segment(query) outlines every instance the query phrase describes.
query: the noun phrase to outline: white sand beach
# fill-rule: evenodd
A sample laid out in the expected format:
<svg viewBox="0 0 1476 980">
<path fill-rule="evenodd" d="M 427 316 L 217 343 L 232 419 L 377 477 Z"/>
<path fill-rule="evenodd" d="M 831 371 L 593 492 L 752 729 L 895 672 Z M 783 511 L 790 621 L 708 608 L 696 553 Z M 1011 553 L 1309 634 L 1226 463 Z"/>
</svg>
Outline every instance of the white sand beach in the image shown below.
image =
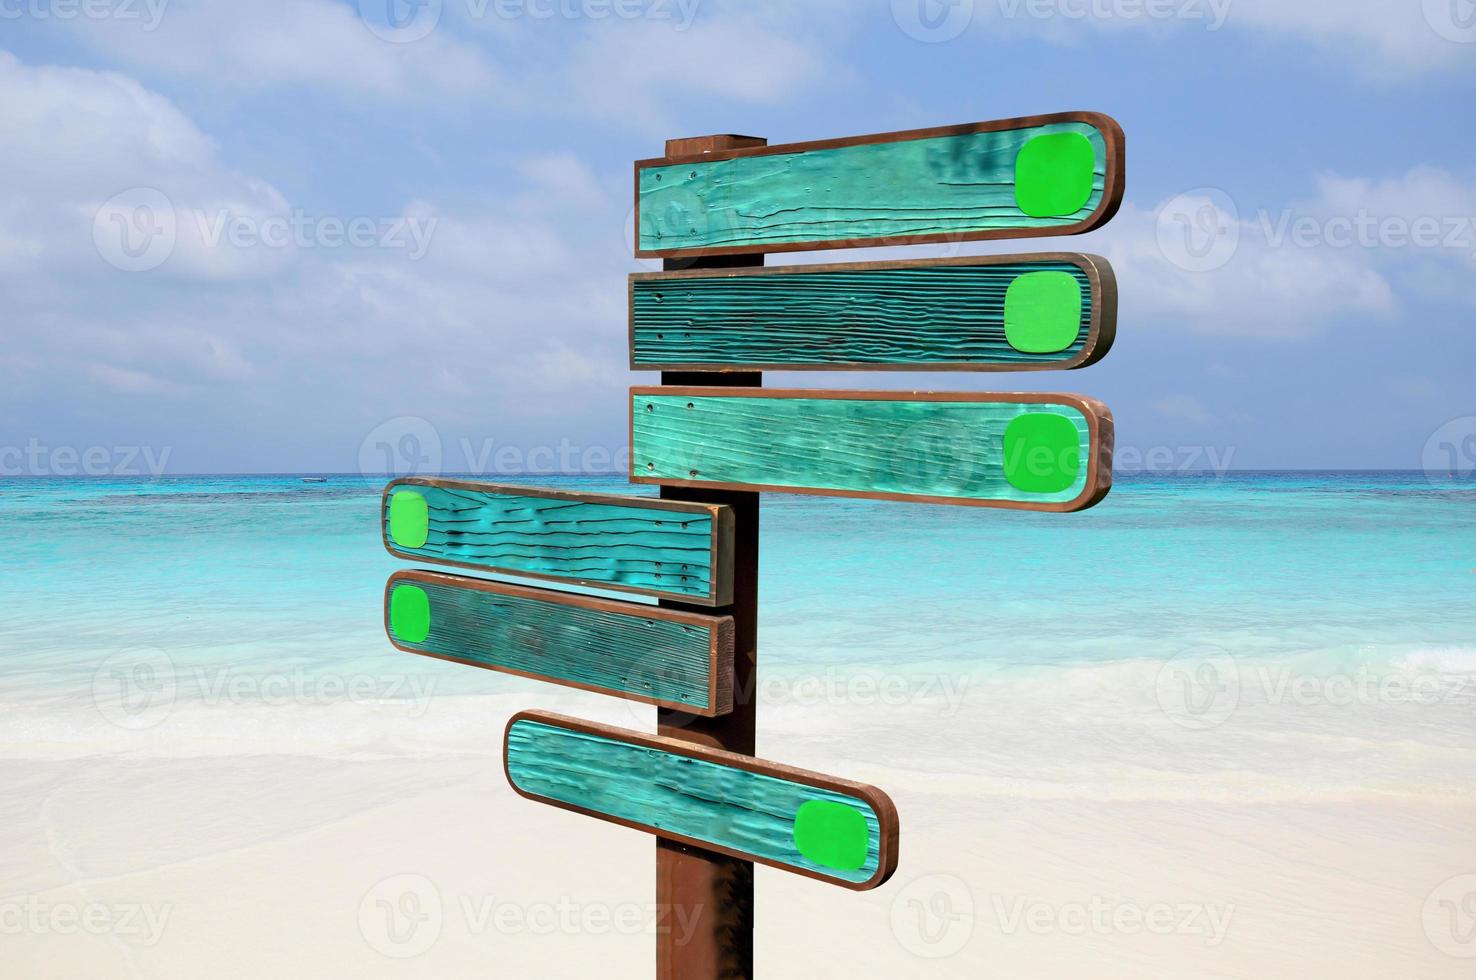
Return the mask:
<svg viewBox="0 0 1476 980">
<path fill-rule="evenodd" d="M 878 784 L 894 796 L 903 821 L 900 872 L 884 887 L 862 895 L 761 867 L 757 887 L 757 969 L 760 976 L 1150 978 L 1469 977 L 1476 949 L 1461 920 L 1476 867 L 1471 753 L 1448 733 L 1471 733 L 1470 695 L 1440 703 L 1270 704 L 1249 684 L 1233 716 L 1209 731 L 1184 728 L 1156 705 L 1148 663 L 1039 671 L 1031 680 L 966 677 L 954 702 L 919 682 L 890 704 L 872 704 L 852 678 L 838 699 L 815 677 L 773 683 L 762 706 L 760 751 L 765 757 Z M 307 705 L 179 702 L 138 731 L 115 725 L 92 704 L 12 705 L 1 728 L 7 830 L 0 845 L 3 974 L 37 980 L 89 977 L 650 977 L 654 967 L 652 839 L 515 797 L 500 772 L 501 730 L 511 713 L 534 705 L 635 728 L 651 709 L 499 678 L 499 694 Z"/>
</svg>

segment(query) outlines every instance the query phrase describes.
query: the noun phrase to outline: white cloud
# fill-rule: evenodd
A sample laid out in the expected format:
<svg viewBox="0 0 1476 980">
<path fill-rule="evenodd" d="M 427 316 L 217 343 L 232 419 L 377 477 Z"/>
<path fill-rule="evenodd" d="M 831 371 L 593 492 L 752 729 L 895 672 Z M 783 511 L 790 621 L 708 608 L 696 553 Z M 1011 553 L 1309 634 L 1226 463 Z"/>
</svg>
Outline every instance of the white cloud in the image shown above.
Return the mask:
<svg viewBox="0 0 1476 980">
<path fill-rule="evenodd" d="M 1172 419 L 1198 424 L 1202 424 L 1211 420 L 1211 414 L 1199 400 L 1189 394 L 1172 394 L 1164 397 L 1152 403 L 1151 408 L 1154 412 Z"/>
<path fill-rule="evenodd" d="M 142 370 L 121 367 L 111 364 L 96 362 L 83 365 L 84 374 L 92 381 L 113 393 L 125 395 L 176 395 L 187 390 L 179 385 Z"/>
<path fill-rule="evenodd" d="M 566 94 L 562 102 L 580 112 L 623 122 L 627 127 L 659 135 L 669 135 L 673 132 L 672 103 L 684 100 L 721 99 L 739 102 L 776 103 L 795 90 L 820 79 L 824 63 L 817 46 L 803 43 L 769 15 L 735 13 L 719 18 L 701 20 L 676 35 L 670 25 L 647 20 L 620 25 L 620 29 L 590 32 L 573 48 L 572 59 L 558 89 Z"/>
<path fill-rule="evenodd" d="M 1408 76 L 1469 64 L 1476 49 L 1476 30 L 1460 12 L 1464 0 L 1339 0 L 1335 2 L 1299 2 L 1295 0 L 962 0 L 973 9 L 972 26 L 999 35 L 1037 37 L 1062 44 L 1079 44 L 1096 32 L 1147 30 L 1172 38 L 1187 30 L 1202 33 L 1241 32 L 1310 45 L 1353 71 L 1387 77 Z"/>
<path fill-rule="evenodd" d="M 131 225 L 140 202 L 149 204 L 151 221 L 178 226 L 171 271 L 184 275 L 233 276 L 247 274 L 276 260 L 260 251 L 250 254 L 229 248 L 206 249 L 197 222 L 177 219 L 188 213 L 212 214 L 226 208 L 243 215 L 263 215 L 281 210 L 286 202 L 270 184 L 233 173 L 218 159 L 213 142 L 167 99 L 119 73 L 23 64 L 11 54 L 0 52 L 0 156 L 0 168 L 7 176 L 7 192 L 0 200 L 0 245 L 9 260 L 0 275 L 15 275 L 62 263 L 101 272 L 107 268 L 94 240 L 94 230 L 121 236 L 142 230 Z"/>
<path fill-rule="evenodd" d="M 1435 379 L 1419 375 L 1404 374 L 1391 377 L 1385 380 L 1385 387 L 1394 394 L 1411 402 L 1419 403 L 1436 402 L 1445 394 L 1445 386 Z"/>
<path fill-rule="evenodd" d="M 326 0 L 199 0 L 169 5 L 154 30 L 147 30 L 97 19 L 78 18 L 70 22 L 86 44 L 136 69 L 194 80 L 209 87 L 236 91 L 285 85 L 307 85 L 348 92 L 369 92 L 391 100 L 417 100 L 434 96 L 485 97 L 501 86 L 498 77 L 481 52 L 443 28 L 410 43 L 392 43 L 373 33 L 352 5 Z"/>
<path fill-rule="evenodd" d="M 82 179 L 117 185 L 138 175 L 136 166 L 196 166 L 213 158 L 215 146 L 168 99 L 149 91 L 125 75 L 81 69 L 23 65 L 14 55 L 0 50 L 0 125 L 7 135 L 0 148 L 5 157 L 6 173 L 26 182 L 27 187 L 57 188 L 75 184 Z"/>
<path fill-rule="evenodd" d="M 1397 255 L 1429 255 L 1468 265 L 1476 263 L 1476 185 L 1441 169 L 1422 164 L 1399 176 L 1376 179 L 1325 174 L 1316 181 L 1320 197 L 1308 207 L 1312 212 L 1328 219 L 1351 216 L 1364 227 L 1354 229 L 1354 239 Z"/>
<path fill-rule="evenodd" d="M 1341 0 L 1331 3 L 1301 3 L 1284 0 L 1235 0 L 1227 22 L 1234 28 L 1247 28 L 1276 36 L 1285 36 L 1305 40 L 1352 65 L 1389 72 L 1418 73 L 1464 63 L 1469 65 L 1476 48 L 1455 38 L 1462 35 L 1457 6 L 1465 0 L 1413 0 L 1396 4 L 1385 0 Z"/>
<path fill-rule="evenodd" d="M 1126 204 L 1112 224 L 1083 240 L 1085 248 L 1101 250 L 1111 261 L 1120 280 L 1124 317 L 1143 316 L 1191 331 L 1286 339 L 1314 335 L 1351 318 L 1392 318 L 1414 301 L 1469 299 L 1468 285 L 1476 258 L 1476 192 L 1471 181 L 1431 166 L 1417 166 L 1400 175 L 1372 178 L 1323 174 L 1315 177 L 1315 194 L 1281 207 L 1256 207 L 1213 188 L 1195 188 L 1146 210 Z"/>
<path fill-rule="evenodd" d="M 0 367 L 1 397 L 58 399 L 101 418 L 127 418 L 129 401 L 171 414 L 170 424 L 246 442 L 309 424 L 348 442 L 394 414 L 423 414 L 439 422 L 537 436 L 568 419 L 623 429 L 623 275 L 632 265 L 620 222 L 630 205 L 629 168 L 602 174 L 571 153 L 551 152 L 513 162 L 513 177 L 496 181 L 498 198 L 469 202 L 409 201 L 398 216 L 436 224 L 429 251 L 419 262 L 389 250 L 212 245 L 209 218 L 222 212 L 259 223 L 294 209 L 282 190 L 223 161 L 213 140 L 166 98 L 120 73 L 26 65 L 0 52 L 0 168 L 8 183 L 0 204 L 0 274 L 11 310 Z M 1233 254 L 1214 270 L 1194 271 L 1164 252 L 1162 210 L 1127 207 L 1105 231 L 1059 247 L 1105 251 L 1123 283 L 1124 324 L 1146 319 L 1192 331 L 1278 338 L 1311 335 L 1353 318 L 1393 316 L 1413 289 L 1445 288 L 1469 297 L 1469 257 L 1453 263 L 1447 251 L 1272 243 L 1258 214 L 1208 196 L 1191 202 L 1239 236 Z M 557 26 L 567 58 L 519 76 L 518 107 L 588 116 L 651 135 L 654 155 L 683 102 L 780 102 L 795 88 L 835 76 L 814 47 L 771 17 L 721 9 L 674 40 L 669 25 Z M 198 82 L 281 84 L 377 94 L 455 90 L 503 96 L 466 80 L 497 77 L 481 58 L 430 64 L 454 35 L 399 46 L 382 42 L 334 4 L 269 2 L 218 10 L 219 23 L 182 6 L 154 38 L 96 41 L 124 62 Z M 1393 216 L 1476 211 L 1465 181 L 1442 170 L 1419 168 L 1392 178 L 1321 176 L 1315 196 L 1290 208 L 1323 223 L 1364 205 Z M 120 191 L 154 187 L 167 195 L 178 238 L 168 259 L 151 272 L 125 273 L 109 266 L 93 244 L 98 209 Z M 1158 409 L 1189 419 L 1195 406 L 1165 401 Z M 540 40 L 521 54 L 535 64 L 548 46 Z M 838 255 L 795 256 L 785 261 L 837 261 Z M 357 446 L 347 444 L 337 461 L 352 466 Z M 136 218 L 127 201 L 105 215 Z M 978 251 L 1026 251 L 1007 241 Z M 222 447 L 218 460 L 251 453 Z"/>
<path fill-rule="evenodd" d="M 480 432 L 495 419 L 500 433 L 555 439 L 547 430 L 599 408 L 606 418 L 628 380 L 623 371 L 623 278 L 632 263 L 620 229 L 629 194 L 628 173 L 600 175 L 574 156 L 558 154 L 525 162 L 526 187 L 500 200 L 446 214 L 430 201 L 410 201 L 398 217 L 434 230 L 423 258 L 393 248 L 231 242 L 230 233 L 213 242 L 210 224 L 218 213 L 258 224 L 301 211 L 271 184 L 226 166 L 212 141 L 169 101 L 121 74 L 28 65 L 0 54 L 0 172 L 7 173 L 7 193 L 0 200 L 0 238 L 7 257 L 0 270 L 8 307 L 6 350 L 0 361 L 1 398 L 61 401 L 83 418 L 150 419 L 151 432 L 192 431 L 219 453 L 212 464 L 229 466 L 232 456 L 286 451 L 299 425 L 334 434 L 317 437 L 317 447 L 342 441 L 336 464 L 353 467 L 360 438 L 390 415 L 417 413 Z M 108 263 L 120 255 L 96 244 L 98 228 L 132 227 L 141 191 L 165 195 L 175 234 L 174 246 L 157 266 L 129 273 Z M 118 206 L 103 204 L 129 188 Z"/>
<path fill-rule="evenodd" d="M 535 188 L 535 193 L 528 202 L 531 206 L 541 208 L 547 204 L 550 196 L 562 206 L 599 204 L 604 200 L 604 191 L 595 175 L 583 161 L 570 152 L 531 156 L 522 160 L 519 169 L 525 180 Z"/>
<path fill-rule="evenodd" d="M 136 72 L 190 81 L 223 94 L 290 86 L 317 89 L 401 103 L 437 100 L 495 105 L 499 111 L 565 115 L 647 133 L 671 129 L 673 106 L 694 99 L 773 103 L 797 87 L 823 78 L 821 50 L 833 43 L 834 9 L 817 7 L 808 30 L 790 9 L 708 0 L 641 6 L 651 17 L 563 16 L 564 7 L 540 2 L 529 7 L 559 15 L 502 17 L 502 5 L 485 0 L 423 5 L 413 9 L 415 22 L 430 17 L 402 41 L 361 17 L 358 5 L 334 0 L 200 0 L 168 6 L 154 30 L 83 18 L 68 22 L 87 46 Z"/>
<path fill-rule="evenodd" d="M 1395 292 L 1365 251 L 1273 246 L 1258 235 L 1258 223 L 1229 213 L 1207 198 L 1182 197 L 1161 203 L 1150 212 L 1126 205 L 1106 230 L 1094 234 L 1092 248 L 1100 248 L 1112 264 L 1119 280 L 1124 321 L 1145 317 L 1188 331 L 1286 339 L 1316 334 L 1347 315 L 1389 316 L 1396 308 Z M 1172 217 L 1183 210 L 1207 216 L 1204 224 L 1180 228 Z M 1236 239 L 1233 248 L 1212 252 L 1209 236 L 1223 231 Z M 1207 260 L 1224 261 L 1210 268 L 1194 264 L 1194 256 L 1203 254 Z M 1187 245 L 1176 243 L 1181 233 Z"/>
</svg>

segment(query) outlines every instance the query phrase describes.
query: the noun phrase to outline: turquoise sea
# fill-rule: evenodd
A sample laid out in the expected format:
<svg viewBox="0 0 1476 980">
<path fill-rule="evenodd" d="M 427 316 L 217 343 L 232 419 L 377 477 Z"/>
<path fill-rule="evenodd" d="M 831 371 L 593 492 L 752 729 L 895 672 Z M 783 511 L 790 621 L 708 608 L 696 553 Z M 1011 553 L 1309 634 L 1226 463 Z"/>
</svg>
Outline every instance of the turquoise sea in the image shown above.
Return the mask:
<svg viewBox="0 0 1476 980">
<path fill-rule="evenodd" d="M 1105 860 L 1182 872 L 1158 896 L 1211 895 L 1273 917 L 1300 900 L 1316 911 L 1360 875 L 1415 896 L 1413 909 L 1366 897 L 1379 916 L 1417 915 L 1423 895 L 1460 865 L 1446 840 L 1466 840 L 1476 776 L 1476 486 L 1431 486 L 1421 473 L 1236 473 L 1222 477 L 1126 478 L 1091 512 L 1059 515 L 772 495 L 763 504 L 759 755 L 883 786 L 906 816 L 909 876 L 944 867 L 997 887 L 999 870 L 1024 854 L 1032 874 L 1098 895 Z M 293 475 L 8 481 L 0 485 L 0 525 L 6 529 L 5 601 L 0 606 L 0 760 L 14 832 L 0 854 L 0 876 L 15 894 L 72 886 L 161 896 L 212 922 L 248 867 L 262 884 L 317 857 L 344 865 L 301 865 L 301 896 L 317 896 L 317 882 L 342 879 L 353 894 L 325 907 L 271 890 L 284 927 L 316 914 L 336 930 L 375 881 L 419 866 L 402 856 L 430 820 L 492 861 L 465 888 L 503 887 L 523 852 L 483 845 L 492 826 L 516 837 L 547 819 L 510 794 L 500 773 L 503 727 L 514 712 L 535 707 L 649 731 L 651 707 L 397 652 L 384 637 L 381 590 L 398 563 L 379 542 L 379 479 L 336 475 L 314 484 Z M 585 893 L 586 850 L 604 831 L 579 825 L 562 886 L 532 863 L 521 894 Z M 628 848 L 613 839 L 598 865 L 629 886 Z M 629 491 L 620 478 L 540 480 L 595 491 Z M 1227 840 L 1260 834 L 1208 872 Z M 958 871 L 957 843 L 969 838 L 974 863 Z M 1307 827 L 1300 844 L 1282 840 L 1287 824 Z"/>
<path fill-rule="evenodd" d="M 769 672 L 825 666 L 1007 671 L 1164 658 L 1207 644 L 1247 658 L 1310 658 L 1336 669 L 1434 659 L 1453 669 L 1476 669 L 1476 485 L 1432 485 L 1421 472 L 1248 473 L 1121 479 L 1105 502 L 1089 512 L 1062 516 L 768 494 L 763 511 L 761 662 Z M 176 663 L 301 672 L 355 670 L 387 675 L 427 666 L 390 648 L 381 627 L 381 590 L 396 563 L 381 547 L 376 519 L 381 480 L 332 475 L 320 484 L 284 475 L 0 481 L 0 522 L 6 529 L 6 601 L 0 608 L 0 695 L 28 700 L 82 696 L 97 664 L 122 649 L 160 649 Z M 530 683 L 436 665 L 442 693 L 518 689 Z M 617 492 L 632 490 L 621 478 L 552 478 L 524 481 Z"/>
</svg>

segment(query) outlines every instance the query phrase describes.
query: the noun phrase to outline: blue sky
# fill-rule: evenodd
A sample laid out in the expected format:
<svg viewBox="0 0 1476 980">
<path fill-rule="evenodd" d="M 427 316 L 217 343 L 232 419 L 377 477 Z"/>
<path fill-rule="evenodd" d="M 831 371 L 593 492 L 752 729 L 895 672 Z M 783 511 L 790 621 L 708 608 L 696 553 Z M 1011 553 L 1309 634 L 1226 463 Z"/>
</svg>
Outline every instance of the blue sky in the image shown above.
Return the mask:
<svg viewBox="0 0 1476 980">
<path fill-rule="evenodd" d="M 666 137 L 740 131 L 786 142 L 1075 109 L 1112 113 L 1128 135 L 1127 203 L 1108 227 L 1077 239 L 816 253 L 778 262 L 1075 248 L 1109 256 L 1123 290 L 1118 344 L 1102 365 L 1046 375 L 770 375 L 771 385 L 1083 391 L 1114 408 L 1120 447 L 1157 467 L 1420 467 L 1435 439 L 1475 446 L 1476 274 L 1476 5 L 1470 0 L 909 0 L 742 3 L 690 0 L 0 0 L 0 276 L 7 340 L 0 352 L 0 472 L 67 473 L 72 454 L 121 469 L 118 450 L 145 449 L 174 472 L 356 471 L 384 452 L 434 454 L 446 470 L 522 468 L 569 460 L 597 467 L 624 443 L 626 386 L 655 380 L 625 370 L 624 276 L 647 268 L 628 248 L 632 160 L 657 155 Z"/>
</svg>

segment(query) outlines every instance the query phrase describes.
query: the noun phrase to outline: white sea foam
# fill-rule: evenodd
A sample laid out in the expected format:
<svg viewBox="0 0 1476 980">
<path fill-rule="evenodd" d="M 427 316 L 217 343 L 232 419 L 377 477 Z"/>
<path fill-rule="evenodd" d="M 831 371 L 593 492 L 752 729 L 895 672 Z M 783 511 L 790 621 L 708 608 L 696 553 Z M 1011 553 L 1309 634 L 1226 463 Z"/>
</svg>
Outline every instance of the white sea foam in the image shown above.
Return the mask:
<svg viewBox="0 0 1476 980">
<path fill-rule="evenodd" d="M 962 671 L 937 662 L 889 672 L 872 668 L 767 670 L 759 690 L 762 754 L 799 765 L 850 773 L 917 794 L 1084 800 L 1331 801 L 1382 795 L 1466 796 L 1476 792 L 1476 760 L 1468 750 L 1476 731 L 1475 690 L 1455 667 L 1471 652 L 1426 651 L 1328 672 L 1320 654 L 1280 661 L 1233 658 L 1208 679 L 1220 685 L 1194 713 L 1187 701 L 1207 679 L 1197 672 L 1223 654 L 1212 648 L 1189 662 L 1130 660 L 1104 664 Z M 543 689 L 528 692 L 528 682 L 497 677 L 498 692 L 304 703 L 178 697 L 152 714 L 121 715 L 116 704 L 75 697 L 47 702 L 10 701 L 0 718 L 0 753 L 12 760 L 78 760 L 99 756 L 131 760 L 271 757 L 350 761 L 481 758 L 495 769 L 507 717 L 526 706 L 541 706 L 626 727 L 650 730 L 654 709 L 597 696 Z"/>
</svg>

